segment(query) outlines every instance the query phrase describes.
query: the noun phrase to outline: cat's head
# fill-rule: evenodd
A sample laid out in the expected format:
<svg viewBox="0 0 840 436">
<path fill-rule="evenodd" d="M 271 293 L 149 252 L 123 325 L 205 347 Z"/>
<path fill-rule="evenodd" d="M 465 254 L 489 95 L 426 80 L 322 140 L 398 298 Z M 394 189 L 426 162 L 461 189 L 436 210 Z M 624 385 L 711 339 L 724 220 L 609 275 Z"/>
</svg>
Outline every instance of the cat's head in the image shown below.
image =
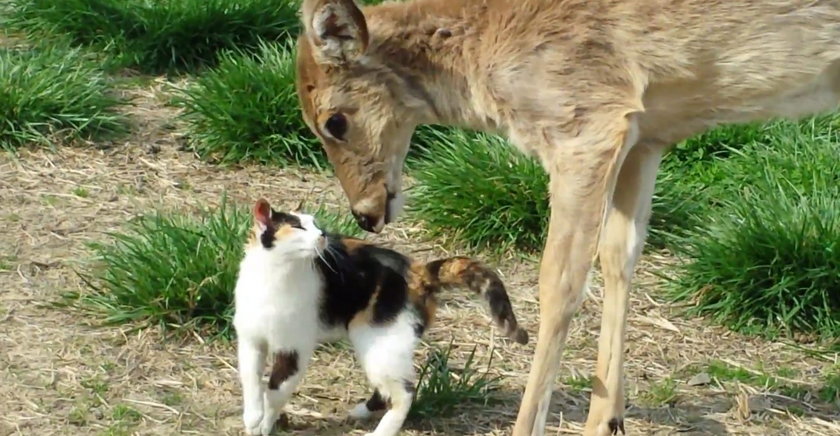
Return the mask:
<svg viewBox="0 0 840 436">
<path fill-rule="evenodd" d="M 253 207 L 253 233 L 256 245 L 277 255 L 290 259 L 300 259 L 313 258 L 326 248 L 326 237 L 323 231 L 317 227 L 313 216 L 303 213 L 274 211 L 267 200 L 260 198 Z"/>
</svg>

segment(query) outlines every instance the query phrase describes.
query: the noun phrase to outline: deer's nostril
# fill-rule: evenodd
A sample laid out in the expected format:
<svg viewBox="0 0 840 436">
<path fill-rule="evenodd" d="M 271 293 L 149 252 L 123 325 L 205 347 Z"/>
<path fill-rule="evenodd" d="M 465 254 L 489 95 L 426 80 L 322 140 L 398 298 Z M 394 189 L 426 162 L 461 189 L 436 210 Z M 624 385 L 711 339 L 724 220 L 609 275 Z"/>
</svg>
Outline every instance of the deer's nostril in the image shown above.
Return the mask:
<svg viewBox="0 0 840 436">
<path fill-rule="evenodd" d="M 357 223 L 363 230 L 371 232 L 375 223 L 374 219 L 368 215 L 362 214 L 352 210 L 352 213 L 355 218 Z"/>
</svg>

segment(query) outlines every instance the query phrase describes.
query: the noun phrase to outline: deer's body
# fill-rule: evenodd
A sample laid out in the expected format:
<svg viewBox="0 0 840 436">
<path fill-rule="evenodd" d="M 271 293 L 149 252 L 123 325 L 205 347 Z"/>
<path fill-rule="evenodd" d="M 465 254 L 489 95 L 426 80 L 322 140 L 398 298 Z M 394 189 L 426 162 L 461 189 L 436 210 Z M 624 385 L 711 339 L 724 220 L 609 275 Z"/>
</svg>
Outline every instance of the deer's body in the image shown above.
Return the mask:
<svg viewBox="0 0 840 436">
<path fill-rule="evenodd" d="M 571 318 L 577 309 L 594 257 L 599 254 L 605 281 L 603 317 L 596 372 L 586 434 L 598 436 L 623 432 L 623 354 L 627 298 L 634 267 L 644 240 L 656 174 L 662 153 L 675 143 L 720 124 L 805 116 L 837 108 L 840 103 L 840 0 L 416 0 L 357 9 L 351 0 L 305 0 L 302 9 L 306 31 L 298 43 L 298 89 L 306 122 L 321 139 L 362 228 L 378 232 L 399 213 L 401 169 L 413 130 L 422 123 L 451 124 L 504 134 L 523 151 L 539 157 L 550 176 L 551 220 L 540 272 L 540 330 L 533 364 L 514 430 L 514 436 L 542 435 L 554 378 Z"/>
</svg>

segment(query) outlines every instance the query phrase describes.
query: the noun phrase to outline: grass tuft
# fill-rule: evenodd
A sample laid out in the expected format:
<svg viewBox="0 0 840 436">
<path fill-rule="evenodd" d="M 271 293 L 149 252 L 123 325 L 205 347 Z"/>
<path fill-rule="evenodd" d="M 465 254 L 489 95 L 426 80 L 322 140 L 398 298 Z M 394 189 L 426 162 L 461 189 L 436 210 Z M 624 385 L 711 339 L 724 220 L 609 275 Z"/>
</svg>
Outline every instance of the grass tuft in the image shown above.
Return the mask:
<svg viewBox="0 0 840 436">
<path fill-rule="evenodd" d="M 299 20 L 297 16 L 298 2 L 291 0 L 17 0 L 11 0 L 11 13 L 7 23 L 12 29 L 28 33 L 34 39 L 68 39 L 74 43 L 94 48 L 112 54 L 119 64 L 150 73 L 156 73 L 179 69 L 188 70 L 215 63 L 217 54 L 222 50 L 235 48 L 254 49 L 260 40 L 284 40 L 297 33 Z"/>
<path fill-rule="evenodd" d="M 453 347 L 451 341 L 446 349 L 434 348 L 421 370 L 416 386 L 416 399 L 412 405 L 409 417 L 433 418 L 451 416 L 457 409 L 471 403 L 485 406 L 495 401 L 489 393 L 498 388 L 499 377 L 491 377 L 485 372 L 480 372 L 475 367 L 475 354 L 477 347 L 473 347 L 461 370 L 455 372 L 450 366 L 450 358 Z M 491 359 L 488 363 L 488 369 L 492 360 L 492 353 L 490 353 Z"/>
<path fill-rule="evenodd" d="M 159 212 L 141 217 L 129 223 L 122 232 L 111 234 L 110 242 L 91 244 L 99 267 L 87 281 L 93 289 L 92 294 L 67 296 L 81 299 L 82 306 L 105 313 L 105 324 L 137 322 L 181 329 L 187 328 L 214 335 L 228 336 L 231 332 L 233 292 L 245 237 L 251 225 L 251 216 L 246 209 L 233 208 L 224 203 L 214 210 L 205 209 L 197 216 Z M 325 229 L 352 234 L 359 231 L 350 218 L 335 216 L 320 208 L 315 214 Z"/>
<path fill-rule="evenodd" d="M 426 139 L 433 159 L 412 159 L 412 175 L 418 183 L 412 190 L 412 209 L 427 225 L 433 237 L 448 237 L 474 248 L 490 248 L 496 252 L 512 247 L 530 251 L 542 249 L 548 217 L 548 177 L 538 162 L 514 150 L 502 139 L 492 135 L 454 130 L 445 135 L 443 130 L 428 130 L 427 135 L 437 135 L 432 140 Z"/>
<path fill-rule="evenodd" d="M 736 381 L 740 383 L 747 384 L 763 390 L 778 392 L 789 397 L 799 399 L 806 399 L 812 395 L 812 401 L 818 399 L 829 404 L 838 400 L 834 396 L 838 391 L 832 391 L 832 386 L 837 389 L 836 381 L 832 381 L 832 374 L 830 370 L 826 375 L 821 385 L 815 386 L 791 380 L 798 373 L 791 368 L 775 368 L 775 375 L 763 371 L 751 370 L 716 360 L 709 362 L 706 372 L 719 383 Z"/>
<path fill-rule="evenodd" d="M 729 197 L 728 189 L 738 190 L 742 185 L 751 183 L 757 172 L 750 170 L 743 174 L 733 174 L 720 167 L 722 162 L 750 150 L 760 154 L 762 149 L 774 148 L 776 143 L 793 137 L 819 148 L 821 142 L 830 141 L 840 127 L 840 116 L 819 117 L 799 122 L 782 121 L 722 126 L 679 143 L 665 155 L 658 178 L 653 200 L 653 210 L 650 225 L 649 245 L 655 248 L 670 248 L 674 244 L 681 244 L 688 230 L 705 225 L 708 209 L 719 205 L 719 199 Z"/>
<path fill-rule="evenodd" d="M 677 382 L 668 376 L 660 381 L 653 382 L 649 385 L 647 390 L 641 393 L 639 399 L 641 403 L 651 407 L 660 407 L 668 405 L 673 405 L 678 398 Z"/>
<path fill-rule="evenodd" d="M 78 50 L 55 46 L 28 50 L 0 49 L 0 148 L 10 151 L 30 143 L 49 146 L 54 139 L 62 138 L 75 139 L 125 132 L 124 117 L 115 111 L 121 101 L 112 94 L 109 82 L 96 60 Z"/>
<path fill-rule="evenodd" d="M 837 131 L 820 124 L 827 120 L 816 120 L 811 124 L 779 126 L 768 147 L 758 146 L 739 151 L 718 165 L 719 179 L 708 193 L 708 204 L 703 207 L 705 224 L 691 229 L 680 243 L 678 252 L 689 259 L 678 268 L 678 275 L 672 280 L 671 293 L 676 300 L 693 300 L 697 304 L 688 310 L 693 314 L 707 315 L 737 331 L 773 336 L 798 332 L 812 333 L 832 342 L 840 336 L 840 294 L 837 283 L 840 272 L 840 195 L 840 140 Z"/>
<path fill-rule="evenodd" d="M 840 364 L 835 364 L 829 372 L 825 374 L 823 386 L 819 390 L 818 395 L 821 400 L 840 406 Z"/>
<path fill-rule="evenodd" d="M 237 50 L 224 53 L 218 66 L 200 77 L 176 99 L 176 104 L 185 108 L 184 116 L 188 123 L 191 145 L 201 157 L 227 164 L 246 161 L 285 165 L 293 163 L 323 167 L 326 159 L 318 142 L 303 122 L 295 91 L 294 48 L 289 44 L 260 43 L 258 53 L 254 55 Z"/>
</svg>

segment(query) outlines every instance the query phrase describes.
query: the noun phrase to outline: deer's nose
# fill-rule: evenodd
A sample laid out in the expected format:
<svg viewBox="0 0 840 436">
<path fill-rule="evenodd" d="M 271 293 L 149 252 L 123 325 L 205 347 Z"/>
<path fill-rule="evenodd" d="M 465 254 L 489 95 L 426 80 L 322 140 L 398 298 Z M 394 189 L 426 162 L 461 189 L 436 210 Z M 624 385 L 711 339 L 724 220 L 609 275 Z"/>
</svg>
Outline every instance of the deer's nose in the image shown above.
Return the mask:
<svg viewBox="0 0 840 436">
<path fill-rule="evenodd" d="M 373 232 L 378 219 L 370 215 L 357 212 L 354 210 L 352 213 L 358 225 L 364 230 L 369 232 Z"/>
</svg>

